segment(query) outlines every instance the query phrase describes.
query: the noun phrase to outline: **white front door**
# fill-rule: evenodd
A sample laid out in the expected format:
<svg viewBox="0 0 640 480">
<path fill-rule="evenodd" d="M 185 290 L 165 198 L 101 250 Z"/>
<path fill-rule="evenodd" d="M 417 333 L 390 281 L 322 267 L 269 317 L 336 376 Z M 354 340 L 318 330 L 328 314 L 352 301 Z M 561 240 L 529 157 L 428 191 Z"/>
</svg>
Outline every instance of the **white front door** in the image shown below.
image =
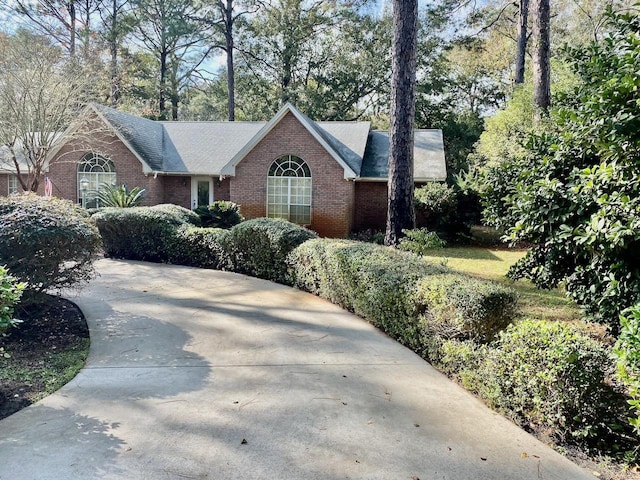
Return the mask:
<svg viewBox="0 0 640 480">
<path fill-rule="evenodd" d="M 200 206 L 206 206 L 213 203 L 213 181 L 212 177 L 191 177 L 191 189 L 192 209 L 195 209 Z"/>
</svg>

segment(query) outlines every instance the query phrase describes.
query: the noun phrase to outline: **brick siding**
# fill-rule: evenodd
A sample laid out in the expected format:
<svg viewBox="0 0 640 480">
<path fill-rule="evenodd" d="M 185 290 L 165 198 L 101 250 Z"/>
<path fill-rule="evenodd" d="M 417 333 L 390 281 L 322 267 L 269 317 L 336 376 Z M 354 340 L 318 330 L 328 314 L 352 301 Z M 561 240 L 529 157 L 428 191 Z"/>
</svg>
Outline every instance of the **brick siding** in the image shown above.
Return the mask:
<svg viewBox="0 0 640 480">
<path fill-rule="evenodd" d="M 236 167 L 236 175 L 230 179 L 230 200 L 241 205 L 241 214 L 248 219 L 266 216 L 266 188 L 268 171 L 273 161 L 284 155 L 293 155 L 302 158 L 310 168 L 312 179 L 311 229 L 322 236 L 333 237 L 345 237 L 351 229 L 352 224 L 354 197 L 354 181 L 344 180 L 344 170 L 296 118 L 293 114 L 288 113 L 261 142 L 257 144 Z"/>
</svg>

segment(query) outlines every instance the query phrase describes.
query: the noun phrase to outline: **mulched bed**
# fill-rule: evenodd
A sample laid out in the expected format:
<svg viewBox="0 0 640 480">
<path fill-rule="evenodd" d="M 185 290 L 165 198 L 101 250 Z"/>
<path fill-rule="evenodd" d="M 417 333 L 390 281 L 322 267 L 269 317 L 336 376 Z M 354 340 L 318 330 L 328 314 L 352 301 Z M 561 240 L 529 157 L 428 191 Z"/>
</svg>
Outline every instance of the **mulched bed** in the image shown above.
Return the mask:
<svg viewBox="0 0 640 480">
<path fill-rule="evenodd" d="M 29 369 L 36 370 L 48 367 L 46 363 L 51 354 L 75 348 L 86 343 L 89 336 L 89 331 L 83 314 L 74 303 L 56 296 L 46 296 L 41 302 L 16 310 L 15 316 L 24 322 L 9 330 L 4 338 L 0 336 L 0 344 L 11 357 L 7 359 L 0 359 L 0 368 L 7 373 Z M 2 375 L 0 379 L 0 419 L 4 418 L 42 398 L 47 387 L 42 379 L 24 376 Z"/>
</svg>

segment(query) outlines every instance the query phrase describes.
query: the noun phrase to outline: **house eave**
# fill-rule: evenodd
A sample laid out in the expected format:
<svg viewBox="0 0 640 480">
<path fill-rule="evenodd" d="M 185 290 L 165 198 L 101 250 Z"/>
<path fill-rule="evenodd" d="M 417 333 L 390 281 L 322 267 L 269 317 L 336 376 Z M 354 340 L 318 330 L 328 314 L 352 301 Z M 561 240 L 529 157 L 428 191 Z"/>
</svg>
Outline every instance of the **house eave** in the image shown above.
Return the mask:
<svg viewBox="0 0 640 480">
<path fill-rule="evenodd" d="M 359 177 L 354 180 L 357 182 L 366 182 L 377 183 L 388 182 L 388 177 Z M 441 182 L 446 180 L 445 178 L 429 177 L 421 177 L 417 178 L 414 178 L 414 183 L 433 182 Z"/>
</svg>

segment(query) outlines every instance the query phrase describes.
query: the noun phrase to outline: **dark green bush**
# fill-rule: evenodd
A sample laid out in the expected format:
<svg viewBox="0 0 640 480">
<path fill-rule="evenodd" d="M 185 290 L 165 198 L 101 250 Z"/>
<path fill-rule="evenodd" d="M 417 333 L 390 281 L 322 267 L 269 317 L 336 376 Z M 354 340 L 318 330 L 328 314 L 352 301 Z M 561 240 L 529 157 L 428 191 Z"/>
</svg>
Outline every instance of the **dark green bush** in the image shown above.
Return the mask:
<svg viewBox="0 0 640 480">
<path fill-rule="evenodd" d="M 229 256 L 230 267 L 233 271 L 290 285 L 286 260 L 289 253 L 295 248 L 309 239 L 317 238 L 316 234 L 300 226 L 280 219 L 259 218 L 243 222 L 230 229 L 224 237 L 224 248 Z"/>
<path fill-rule="evenodd" d="M 447 244 L 438 237 L 437 233 L 432 232 L 425 228 L 416 228 L 418 229 L 403 230 L 403 232 L 406 236 L 400 239 L 399 249 L 412 252 L 419 255 L 423 255 L 436 248 L 442 248 Z"/>
<path fill-rule="evenodd" d="M 432 354 L 433 338 L 445 334 L 444 330 L 432 326 L 433 322 L 445 323 L 457 331 L 448 333 L 449 337 L 482 339 L 489 338 L 511 321 L 515 313 L 515 296 L 509 289 L 460 275 L 450 274 L 446 268 L 429 262 L 413 254 L 371 244 L 342 240 L 310 240 L 294 250 L 288 258 L 295 286 L 332 301 L 366 319 L 406 345 L 428 358 Z M 432 280 L 435 286 L 431 288 L 427 287 Z"/>
<path fill-rule="evenodd" d="M 224 238 L 226 234 L 226 230 L 214 228 L 202 228 L 186 224 L 181 226 L 176 230 L 169 247 L 167 260 L 171 263 L 202 268 L 225 270 L 230 268 L 227 254 L 223 246 L 225 243 Z"/>
<path fill-rule="evenodd" d="M 100 235 L 84 210 L 69 201 L 38 196 L 34 194 L 23 194 L 0 198 L 0 263 L 5 265 L 14 277 L 27 284 L 22 301 L 29 301 L 45 290 L 72 287 L 87 281 L 94 275 L 93 260 L 100 247 Z"/>
<path fill-rule="evenodd" d="M 551 427 L 556 438 L 565 442 L 588 445 L 598 441 L 606 442 L 616 424 L 623 417 L 619 411 L 624 411 L 624 403 L 606 382 L 606 377 L 612 366 L 610 354 L 602 344 L 592 339 L 575 326 L 566 323 L 526 320 L 513 325 L 503 332 L 492 347 L 485 350 L 478 375 L 479 392 L 491 406 L 513 418 L 517 423 L 538 430 Z"/>
<path fill-rule="evenodd" d="M 0 337 L 9 328 L 20 322 L 14 318 L 14 307 L 19 301 L 25 287 L 25 284 L 17 282 L 15 278 L 11 276 L 6 268 L 0 266 Z M 4 351 L 0 348 L 0 359 L 4 356 Z"/>
<path fill-rule="evenodd" d="M 181 207 L 170 205 L 159 205 L 152 207 L 113 208 L 103 208 L 91 217 L 97 226 L 103 239 L 105 254 L 110 257 L 159 262 L 168 261 L 170 250 L 179 227 L 188 223 L 199 222 L 197 215 Z"/>
<path fill-rule="evenodd" d="M 243 219 L 240 213 L 239 206 L 233 202 L 227 201 L 217 201 L 212 204 L 207 206 L 201 206 L 195 209 L 195 213 L 199 216 L 203 227 L 207 227 L 228 229 L 240 223 Z"/>
<path fill-rule="evenodd" d="M 614 350 L 618 360 L 618 368 L 619 378 L 628 386 L 630 398 L 628 402 L 631 407 L 632 416 L 629 420 L 637 435 L 640 435 L 640 302 L 634 306 L 626 310 L 621 317 L 621 329 L 619 337 Z"/>
<path fill-rule="evenodd" d="M 468 223 L 472 223 L 475 218 L 466 211 L 471 205 L 469 192 L 463 191 L 439 182 L 430 182 L 415 190 L 415 203 L 418 225 L 438 234 L 442 238 L 450 242 L 459 242 L 468 239 L 470 230 Z"/>
<path fill-rule="evenodd" d="M 449 273 L 422 278 L 417 284 L 416 301 L 426 311 L 420 315 L 427 336 L 435 335 L 447 339 L 470 339 L 482 342 L 488 342 L 499 332 L 509 325 L 517 313 L 516 305 L 517 299 L 515 292 L 495 283 L 482 281 L 456 274 Z"/>
</svg>

